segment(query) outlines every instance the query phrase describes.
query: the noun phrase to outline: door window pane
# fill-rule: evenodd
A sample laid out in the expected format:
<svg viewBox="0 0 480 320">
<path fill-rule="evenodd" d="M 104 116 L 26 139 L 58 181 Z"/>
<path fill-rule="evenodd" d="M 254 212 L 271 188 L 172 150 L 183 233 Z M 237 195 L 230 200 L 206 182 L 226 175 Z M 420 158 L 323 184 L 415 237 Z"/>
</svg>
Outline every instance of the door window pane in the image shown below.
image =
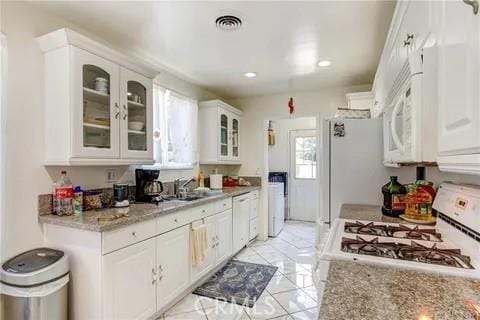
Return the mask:
<svg viewBox="0 0 480 320">
<path fill-rule="evenodd" d="M 295 137 L 295 177 L 298 179 L 316 179 L 316 137 Z"/>
</svg>

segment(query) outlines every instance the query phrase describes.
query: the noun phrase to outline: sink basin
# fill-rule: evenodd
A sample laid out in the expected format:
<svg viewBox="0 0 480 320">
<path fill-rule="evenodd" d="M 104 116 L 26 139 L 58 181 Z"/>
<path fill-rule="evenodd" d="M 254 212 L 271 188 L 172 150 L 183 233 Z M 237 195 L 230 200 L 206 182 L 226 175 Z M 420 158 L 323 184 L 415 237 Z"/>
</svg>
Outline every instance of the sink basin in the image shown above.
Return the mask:
<svg viewBox="0 0 480 320">
<path fill-rule="evenodd" d="M 206 197 L 202 196 L 188 196 L 183 198 L 178 198 L 175 200 L 182 201 L 192 201 L 202 199 Z"/>
</svg>

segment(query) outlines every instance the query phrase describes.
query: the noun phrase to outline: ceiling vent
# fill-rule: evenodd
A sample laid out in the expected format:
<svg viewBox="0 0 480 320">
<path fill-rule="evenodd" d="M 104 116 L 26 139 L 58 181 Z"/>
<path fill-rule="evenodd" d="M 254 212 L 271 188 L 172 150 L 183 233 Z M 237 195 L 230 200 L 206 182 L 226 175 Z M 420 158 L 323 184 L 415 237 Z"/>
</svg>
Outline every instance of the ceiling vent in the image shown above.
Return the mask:
<svg viewBox="0 0 480 320">
<path fill-rule="evenodd" d="M 235 16 L 229 15 L 222 15 L 224 16 L 219 16 L 215 21 L 217 28 L 223 31 L 233 31 L 237 30 L 241 27 L 242 23 L 241 19 Z"/>
</svg>

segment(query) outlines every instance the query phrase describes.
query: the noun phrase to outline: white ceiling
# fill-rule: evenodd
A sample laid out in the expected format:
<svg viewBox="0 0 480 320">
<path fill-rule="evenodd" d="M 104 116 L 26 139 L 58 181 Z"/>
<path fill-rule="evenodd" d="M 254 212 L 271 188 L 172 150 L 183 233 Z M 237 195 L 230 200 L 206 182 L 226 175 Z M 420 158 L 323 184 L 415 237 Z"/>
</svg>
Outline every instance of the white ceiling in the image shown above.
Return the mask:
<svg viewBox="0 0 480 320">
<path fill-rule="evenodd" d="M 138 56 L 165 67 L 170 72 L 228 98 L 291 91 L 300 91 L 335 86 L 346 86 L 372 83 L 396 2 L 388 1 L 331 1 L 312 2 L 173 2 L 84 2 L 80 1 L 62 2 L 55 1 L 39 2 L 35 4 L 64 17 L 80 27 L 117 46 L 127 47 Z M 229 32 L 217 30 L 215 26 L 216 17 L 223 14 L 233 14 L 242 18 L 243 26 L 239 31 Z M 319 68 L 315 63 L 324 59 L 333 61 L 331 67 Z M 246 71 L 255 71 L 259 76 L 251 79 L 243 77 Z"/>
</svg>

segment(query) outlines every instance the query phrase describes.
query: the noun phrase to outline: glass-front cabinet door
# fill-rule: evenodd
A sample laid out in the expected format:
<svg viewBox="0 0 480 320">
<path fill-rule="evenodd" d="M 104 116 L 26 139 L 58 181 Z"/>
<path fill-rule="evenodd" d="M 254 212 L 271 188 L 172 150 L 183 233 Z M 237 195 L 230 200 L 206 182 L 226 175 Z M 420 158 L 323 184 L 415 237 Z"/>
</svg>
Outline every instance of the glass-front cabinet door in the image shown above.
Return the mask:
<svg viewBox="0 0 480 320">
<path fill-rule="evenodd" d="M 231 156 L 232 160 L 239 160 L 240 158 L 240 140 L 239 142 L 240 136 L 240 121 L 239 117 L 232 115 L 232 119 L 231 142 Z"/>
<path fill-rule="evenodd" d="M 121 102 L 120 131 L 121 154 L 122 158 L 145 159 L 153 159 L 152 136 L 152 99 L 153 95 L 151 91 L 152 85 L 151 80 L 127 69 L 121 68 L 120 75 L 120 98 Z"/>
<path fill-rule="evenodd" d="M 224 160 L 229 160 L 230 156 L 230 135 L 229 131 L 231 130 L 230 126 L 231 121 L 229 113 L 224 110 L 219 109 L 219 159 Z"/>
<path fill-rule="evenodd" d="M 118 81 L 119 67 L 113 63 L 78 48 L 73 48 L 73 86 L 72 90 L 75 108 L 73 112 L 74 126 L 73 140 L 74 144 L 73 151 L 74 157 L 85 158 L 119 158 L 119 126 L 120 108 L 118 98 Z"/>
</svg>

